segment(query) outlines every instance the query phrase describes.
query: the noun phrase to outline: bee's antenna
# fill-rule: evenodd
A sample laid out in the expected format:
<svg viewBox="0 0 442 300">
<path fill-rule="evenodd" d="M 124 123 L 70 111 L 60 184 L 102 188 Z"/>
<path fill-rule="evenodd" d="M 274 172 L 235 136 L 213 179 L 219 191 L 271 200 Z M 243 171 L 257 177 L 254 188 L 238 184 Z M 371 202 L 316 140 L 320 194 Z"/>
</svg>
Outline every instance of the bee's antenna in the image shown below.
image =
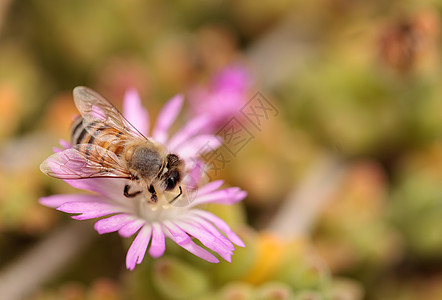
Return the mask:
<svg viewBox="0 0 442 300">
<path fill-rule="evenodd" d="M 169 204 L 173 204 L 173 202 L 175 202 L 182 194 L 182 189 L 180 185 L 179 187 L 180 193 L 176 196 L 170 201 L 169 200 Z"/>
</svg>

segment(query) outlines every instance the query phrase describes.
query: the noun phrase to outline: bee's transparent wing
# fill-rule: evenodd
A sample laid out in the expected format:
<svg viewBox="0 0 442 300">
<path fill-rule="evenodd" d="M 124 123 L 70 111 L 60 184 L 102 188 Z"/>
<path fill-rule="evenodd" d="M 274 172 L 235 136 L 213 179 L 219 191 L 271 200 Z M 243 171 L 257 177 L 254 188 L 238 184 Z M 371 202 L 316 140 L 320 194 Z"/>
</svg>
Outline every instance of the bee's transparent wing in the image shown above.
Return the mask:
<svg viewBox="0 0 442 300">
<path fill-rule="evenodd" d="M 130 178 L 130 174 L 126 169 L 118 157 L 114 153 L 96 145 L 90 144 L 80 144 L 52 155 L 43 162 L 40 166 L 41 171 L 50 176 L 61 179 L 74 179 L 95 178 L 99 177 L 103 178 L 107 177 L 112 178 Z"/>
<path fill-rule="evenodd" d="M 180 186 L 182 190 L 182 194 L 171 203 L 172 206 L 179 207 L 185 207 L 191 204 L 196 198 L 198 194 L 198 183 L 195 177 L 191 174 L 187 174 L 183 179 L 180 185 Z M 175 197 L 178 195 L 176 193 Z"/>
<path fill-rule="evenodd" d="M 98 93 L 86 87 L 79 86 L 79 87 L 74 88 L 73 94 L 75 103 L 83 118 L 84 128 L 88 129 L 93 127 L 88 125 L 94 122 L 101 122 L 124 133 L 129 134 L 135 138 L 144 139 L 148 139 L 142 134 L 128 121 L 124 117 L 113 105 Z M 95 132 L 88 132 L 93 136 Z"/>
</svg>

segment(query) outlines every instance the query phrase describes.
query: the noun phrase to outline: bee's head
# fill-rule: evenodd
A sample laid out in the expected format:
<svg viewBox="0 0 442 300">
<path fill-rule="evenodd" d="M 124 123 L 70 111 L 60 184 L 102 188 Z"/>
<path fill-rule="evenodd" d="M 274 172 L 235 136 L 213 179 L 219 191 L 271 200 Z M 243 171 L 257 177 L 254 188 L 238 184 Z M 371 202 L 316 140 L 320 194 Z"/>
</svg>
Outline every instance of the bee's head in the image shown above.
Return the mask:
<svg viewBox="0 0 442 300">
<path fill-rule="evenodd" d="M 161 176 L 162 180 L 162 185 L 165 191 L 169 191 L 174 190 L 177 184 L 181 182 L 183 175 L 184 161 L 180 159 L 177 155 L 173 154 L 168 154 L 167 156 L 166 163 L 163 175 Z"/>
</svg>

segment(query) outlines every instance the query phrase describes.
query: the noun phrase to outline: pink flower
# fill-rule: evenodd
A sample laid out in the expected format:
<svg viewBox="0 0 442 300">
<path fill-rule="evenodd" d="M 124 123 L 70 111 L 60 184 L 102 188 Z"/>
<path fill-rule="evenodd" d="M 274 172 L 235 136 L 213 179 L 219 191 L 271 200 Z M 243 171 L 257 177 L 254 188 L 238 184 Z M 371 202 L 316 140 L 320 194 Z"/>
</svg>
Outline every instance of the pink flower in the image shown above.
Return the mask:
<svg viewBox="0 0 442 300">
<path fill-rule="evenodd" d="M 132 271 L 137 264 L 141 263 L 147 251 L 152 258 L 160 257 L 165 251 L 165 237 L 169 238 L 185 249 L 197 256 L 212 263 L 220 262 L 213 252 L 230 263 L 235 245 L 244 247 L 243 243 L 224 221 L 213 214 L 196 207 L 202 204 L 210 203 L 233 204 L 245 198 L 247 193 L 236 187 L 220 189 L 224 181 L 215 181 L 204 185 L 196 190 L 184 190 L 178 205 L 171 205 L 164 194 L 159 194 L 157 203 L 151 204 L 142 197 L 126 198 L 122 192 L 127 180 L 106 178 L 93 178 L 77 180 L 64 180 L 69 184 L 76 188 L 93 192 L 93 194 L 72 194 L 56 195 L 40 198 L 40 203 L 67 213 L 76 214 L 71 218 L 79 220 L 102 218 L 95 223 L 95 229 L 101 234 L 117 231 L 123 237 L 136 236 L 126 256 L 126 267 Z M 169 137 L 169 129 L 180 111 L 183 101 L 182 96 L 176 96 L 167 103 L 160 113 L 151 135 L 149 135 L 149 114 L 143 107 L 136 91 L 127 91 L 124 101 L 123 113 L 127 120 L 142 133 L 164 144 L 170 151 L 179 155 L 189 163 L 188 174 L 195 182 L 199 182 L 201 166 L 194 163 L 201 147 L 210 142 L 213 150 L 221 144 L 214 135 L 198 133 L 207 125 L 207 117 L 196 117 L 191 120 L 173 136 Z M 60 142 L 63 148 L 70 148 L 69 142 Z M 199 240 L 204 247 L 197 245 L 193 239 Z M 56 152 L 63 150 L 55 148 Z"/>
<path fill-rule="evenodd" d="M 212 130 L 217 130 L 239 112 L 246 103 L 248 90 L 251 84 L 251 79 L 247 69 L 240 65 L 230 65 L 214 76 L 208 88 L 196 87 L 190 91 L 190 95 L 189 99 L 194 115 L 209 115 L 212 120 L 206 129 Z"/>
</svg>

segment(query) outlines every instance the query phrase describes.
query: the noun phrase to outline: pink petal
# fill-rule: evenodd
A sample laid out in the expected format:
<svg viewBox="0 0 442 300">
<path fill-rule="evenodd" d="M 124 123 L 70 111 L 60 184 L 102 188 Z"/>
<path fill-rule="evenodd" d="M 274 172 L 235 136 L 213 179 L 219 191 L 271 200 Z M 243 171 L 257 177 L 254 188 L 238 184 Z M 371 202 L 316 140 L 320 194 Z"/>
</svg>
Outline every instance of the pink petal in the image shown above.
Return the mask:
<svg viewBox="0 0 442 300">
<path fill-rule="evenodd" d="M 96 222 L 94 226 L 95 230 L 100 234 L 108 233 L 117 231 L 119 230 L 128 223 L 136 219 L 132 216 L 127 214 L 119 214 L 103 219 L 102 219 Z"/>
<path fill-rule="evenodd" d="M 230 205 L 242 200 L 247 196 L 247 192 L 243 191 L 236 187 L 232 187 L 234 188 L 229 188 L 217 191 L 203 195 L 198 194 L 197 198 L 192 202 L 192 206 L 200 205 L 207 203 L 217 203 L 221 204 Z"/>
<path fill-rule="evenodd" d="M 245 247 L 245 245 L 242 241 L 231 229 L 227 223 L 218 217 L 213 214 L 209 212 L 197 209 L 193 209 L 195 210 L 192 210 L 192 214 L 203 218 L 212 223 L 222 231 L 224 232 L 229 239 L 230 240 L 235 244 L 241 247 Z"/>
<path fill-rule="evenodd" d="M 162 229 L 160 224 L 156 222 L 152 224 L 152 238 L 151 245 L 149 249 L 149 253 L 152 257 L 156 258 L 159 257 L 163 255 L 165 251 L 165 237 Z"/>
<path fill-rule="evenodd" d="M 165 105 L 159 114 L 157 120 L 156 125 L 152 133 L 153 139 L 161 143 L 165 143 L 168 138 L 168 131 L 170 127 L 176 119 L 180 111 L 183 104 L 184 99 L 182 95 L 177 95 L 169 100 Z"/>
<path fill-rule="evenodd" d="M 221 187 L 224 182 L 223 180 L 217 180 L 212 182 L 211 182 L 198 189 L 198 195 L 201 196 L 216 190 Z"/>
<path fill-rule="evenodd" d="M 53 147 L 52 150 L 54 153 L 57 153 L 62 151 L 65 150 L 57 147 Z"/>
<path fill-rule="evenodd" d="M 201 218 L 190 218 L 192 219 L 187 222 L 192 222 L 197 224 L 202 228 L 205 230 L 209 231 L 212 235 L 216 236 L 219 240 L 223 242 L 225 246 L 226 247 L 231 250 L 235 250 L 234 246 L 230 240 L 228 239 L 220 232 L 209 222 Z"/>
<path fill-rule="evenodd" d="M 211 122 L 204 130 L 204 132 L 210 132 L 219 128 L 233 116 L 238 113 L 247 100 L 246 95 L 251 82 L 250 76 L 246 69 L 241 66 L 233 66 L 227 67 L 216 75 L 208 88 L 197 87 L 191 90 L 189 101 L 194 114 L 207 114 L 211 116 Z"/>
<path fill-rule="evenodd" d="M 191 87 L 188 98 L 190 106 L 193 112 L 193 115 L 198 115 L 210 113 L 211 105 L 211 100 L 210 102 L 211 95 L 208 90 L 202 87 L 196 87 L 198 86 L 194 87 Z"/>
<path fill-rule="evenodd" d="M 199 135 L 195 137 L 190 138 L 185 142 L 181 144 L 176 149 L 172 151 L 178 152 L 179 155 L 184 158 L 189 158 L 193 157 L 209 152 L 214 151 L 222 145 L 222 140 L 214 135 Z"/>
<path fill-rule="evenodd" d="M 213 83 L 213 88 L 216 90 L 233 90 L 239 93 L 244 92 L 247 88 L 252 83 L 252 79 L 248 70 L 244 66 L 240 65 L 231 65 L 226 67 L 220 72 L 214 76 Z"/>
<path fill-rule="evenodd" d="M 108 203 L 100 202 L 67 202 L 56 209 L 68 213 L 77 213 L 81 214 L 71 217 L 77 220 L 82 220 L 100 217 L 115 213 L 124 212 L 120 207 Z"/>
<path fill-rule="evenodd" d="M 232 250 L 226 247 L 223 242 L 209 232 L 205 230 L 192 224 L 183 222 L 180 222 L 176 224 L 186 232 L 200 241 L 204 246 L 217 253 L 224 259 L 229 262 L 231 261 Z"/>
<path fill-rule="evenodd" d="M 149 130 L 149 116 L 148 112 L 142 105 L 141 100 L 138 93 L 136 89 L 128 89 L 124 95 L 123 106 L 123 114 L 126 119 L 141 133 L 147 137 Z"/>
<path fill-rule="evenodd" d="M 218 263 L 219 261 L 215 256 L 206 250 L 195 244 L 191 239 L 185 232 L 170 221 L 163 222 L 167 229 L 164 233 L 172 240 L 180 246 L 195 255 L 209 262 L 214 263 Z"/>
<path fill-rule="evenodd" d="M 60 145 L 65 149 L 71 148 L 72 147 L 71 143 L 70 143 L 67 141 L 63 139 L 60 139 L 59 142 Z"/>
<path fill-rule="evenodd" d="M 146 250 L 150 240 L 152 230 L 152 226 L 144 225 L 134 240 L 127 253 L 126 260 L 126 265 L 129 270 L 133 270 L 137 264 L 141 263 L 145 255 Z"/>
<path fill-rule="evenodd" d="M 239 191 L 234 197 L 234 198 L 230 200 L 231 201 L 225 204 L 233 204 L 237 202 L 241 201 L 247 197 L 248 193 L 245 191 Z"/>
<path fill-rule="evenodd" d="M 66 203 L 71 202 L 97 202 L 104 201 L 102 197 L 94 195 L 80 194 L 63 194 L 59 195 L 54 195 L 40 198 L 39 201 L 41 204 L 49 207 L 56 208 Z"/>
<path fill-rule="evenodd" d="M 208 124 L 210 120 L 207 116 L 201 116 L 191 120 L 171 138 L 169 143 L 168 144 L 170 150 L 172 151 L 176 151 L 180 145 L 182 143 L 186 141 L 191 137 L 201 132 L 204 127 Z"/>
<path fill-rule="evenodd" d="M 141 227 L 145 225 L 146 221 L 140 219 L 136 219 L 132 221 L 123 226 L 118 232 L 122 237 L 129 237 L 136 233 Z"/>
<path fill-rule="evenodd" d="M 191 239 L 185 232 L 178 227 L 177 227 L 175 223 L 166 220 L 166 221 L 163 222 L 163 224 L 174 238 L 173 240 L 178 244 L 180 245 L 180 244 L 189 242 Z"/>
</svg>

